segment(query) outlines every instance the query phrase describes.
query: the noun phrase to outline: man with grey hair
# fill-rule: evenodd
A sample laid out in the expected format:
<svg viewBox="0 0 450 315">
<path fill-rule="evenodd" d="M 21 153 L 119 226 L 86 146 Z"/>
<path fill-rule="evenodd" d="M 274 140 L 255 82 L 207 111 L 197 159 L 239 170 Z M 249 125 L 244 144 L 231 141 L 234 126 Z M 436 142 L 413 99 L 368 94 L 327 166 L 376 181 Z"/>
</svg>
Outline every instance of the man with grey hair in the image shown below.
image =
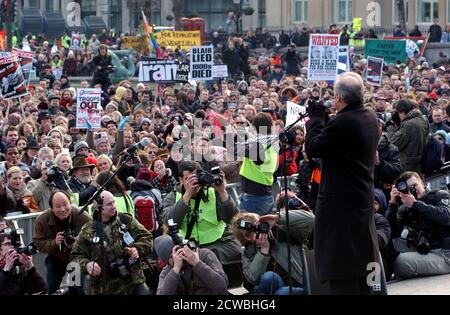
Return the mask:
<svg viewBox="0 0 450 315">
<path fill-rule="evenodd" d="M 375 158 L 379 136 L 377 118 L 374 111 L 363 107 L 364 86 L 362 79 L 357 73 L 346 73 L 338 77 L 335 84 L 334 107 L 337 113 L 335 118 L 326 123 L 328 116 L 322 103 L 309 100 L 308 111 L 310 119 L 306 126 L 307 130 L 305 142 L 308 158 L 320 158 L 322 162 L 321 179 L 317 203 L 314 242 L 316 269 L 320 282 L 329 282 L 331 294 L 370 294 L 370 286 L 367 268 L 371 262 L 379 262 L 377 238 L 373 215 L 373 177 Z"/>
</svg>

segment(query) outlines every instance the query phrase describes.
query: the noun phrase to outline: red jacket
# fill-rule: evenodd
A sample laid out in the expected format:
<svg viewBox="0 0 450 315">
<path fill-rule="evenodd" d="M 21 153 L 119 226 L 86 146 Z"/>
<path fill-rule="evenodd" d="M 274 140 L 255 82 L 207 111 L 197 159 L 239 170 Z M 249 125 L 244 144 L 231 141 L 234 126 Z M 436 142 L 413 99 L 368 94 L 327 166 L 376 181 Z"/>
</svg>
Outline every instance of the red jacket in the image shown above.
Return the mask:
<svg viewBox="0 0 450 315">
<path fill-rule="evenodd" d="M 288 177 L 297 173 L 297 166 L 296 162 L 297 156 L 297 152 L 294 147 L 290 147 L 293 149 L 288 149 L 285 153 L 287 164 L 286 173 Z M 279 170 L 279 174 L 280 174 L 284 173 L 283 166 L 283 155 L 279 154 L 278 160 Z"/>
</svg>

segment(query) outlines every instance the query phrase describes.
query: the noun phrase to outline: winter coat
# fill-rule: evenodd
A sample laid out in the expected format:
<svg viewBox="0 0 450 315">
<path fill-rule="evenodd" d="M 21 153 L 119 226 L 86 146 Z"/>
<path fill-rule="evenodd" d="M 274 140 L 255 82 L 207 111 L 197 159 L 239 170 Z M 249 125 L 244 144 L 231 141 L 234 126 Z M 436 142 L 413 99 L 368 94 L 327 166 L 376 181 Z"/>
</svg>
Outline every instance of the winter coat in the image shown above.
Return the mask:
<svg viewBox="0 0 450 315">
<path fill-rule="evenodd" d="M 429 42 L 440 42 L 442 38 L 442 30 L 441 26 L 434 24 L 430 26 L 429 31 Z"/>
<path fill-rule="evenodd" d="M 371 110 L 364 108 L 362 104 L 349 104 L 324 126 L 323 117 L 319 116 L 312 116 L 308 122 L 305 143 L 307 156 L 311 158 L 321 158 L 322 165 L 321 178 L 315 213 L 316 217 L 314 236 L 315 259 L 317 275 L 320 281 L 347 279 L 361 279 L 367 276 L 367 264 L 379 260 L 377 235 L 375 229 L 373 205 L 373 181 L 374 161 L 379 138 L 379 130 L 376 114 Z"/>
<path fill-rule="evenodd" d="M 228 65 L 228 72 L 230 76 L 231 77 L 232 77 L 238 74 L 240 69 L 239 70 L 239 65 L 241 62 L 241 60 L 237 50 L 235 49 L 226 49 L 223 53 L 223 63 Z"/>
<path fill-rule="evenodd" d="M 259 283 L 261 275 L 268 270 L 270 259 L 274 259 L 279 267 L 283 269 L 285 275 L 288 269 L 287 250 L 286 237 L 283 241 L 279 238 L 271 242 L 270 251 L 270 255 L 264 256 L 254 243 L 247 244 L 244 249 L 243 262 L 243 270 L 246 280 L 255 286 Z M 289 215 L 291 247 L 292 277 L 295 282 L 303 284 L 303 270 L 300 245 L 301 247 L 305 239 L 307 239 L 313 228 L 314 224 L 314 214 L 303 210 L 290 210 Z M 286 214 L 284 210 L 280 214 L 280 220 L 278 224 L 279 234 L 284 234 L 285 238 L 286 228 Z"/>
<path fill-rule="evenodd" d="M 96 192 L 97 188 L 92 185 L 88 184 L 83 184 L 79 181 L 73 176 L 71 176 L 67 182 L 68 186 L 69 186 L 73 193 L 78 193 L 79 206 L 84 206 L 92 195 Z"/>
<path fill-rule="evenodd" d="M 424 149 L 427 142 L 429 131 L 429 125 L 427 120 L 418 109 L 412 109 L 406 116 L 399 127 L 392 126 L 388 126 L 387 131 L 387 136 L 391 143 L 398 147 L 400 154 L 400 159 L 402 166 L 402 172 L 410 171 L 414 171 L 420 174 L 422 171 L 421 161 Z"/>
<path fill-rule="evenodd" d="M 30 270 L 23 273 L 17 274 L 8 273 L 3 270 L 0 270 L 0 295 L 23 295 L 27 294 L 30 295 L 42 292 L 47 291 L 47 283 L 39 272 L 34 266 Z"/>
<path fill-rule="evenodd" d="M 393 184 L 395 180 L 401 173 L 402 169 L 399 156 L 399 151 L 397 147 L 390 143 L 386 135 L 382 135 L 382 136 L 379 142 L 377 150 L 379 155 L 380 165 L 375 165 L 374 176 L 374 187 L 382 190 L 386 189 L 384 185 L 387 184 Z"/>
<path fill-rule="evenodd" d="M 188 265 L 183 266 L 182 271 L 178 274 L 174 272 L 171 266 L 166 265 L 160 273 L 158 286 L 157 295 L 227 295 L 228 280 L 226 275 L 220 262 L 216 256 L 211 250 L 204 248 L 199 248 L 198 251 L 199 257 L 199 261 L 195 267 Z M 184 284 L 190 284 L 187 286 Z"/>
<path fill-rule="evenodd" d="M 285 56 L 285 62 L 287 63 L 286 70 L 286 74 L 289 75 L 299 75 L 300 73 L 300 69 L 299 64 L 301 60 L 300 56 L 298 56 L 296 51 L 291 51 L 289 49 Z"/>
<path fill-rule="evenodd" d="M 62 226 L 60 222 L 53 213 L 51 209 L 48 209 L 39 216 L 36 220 L 34 230 L 33 241 L 39 251 L 53 256 L 62 262 L 67 263 L 70 261 L 70 252 L 72 247 L 67 247 L 63 244 L 61 247 L 57 245 L 55 240 L 57 232 L 63 232 L 67 227 L 74 231 L 77 235 L 85 224 L 91 221 L 91 217 L 85 212 L 80 216 L 78 208 L 72 208 L 70 216 L 69 215 L 67 226 Z"/>
</svg>

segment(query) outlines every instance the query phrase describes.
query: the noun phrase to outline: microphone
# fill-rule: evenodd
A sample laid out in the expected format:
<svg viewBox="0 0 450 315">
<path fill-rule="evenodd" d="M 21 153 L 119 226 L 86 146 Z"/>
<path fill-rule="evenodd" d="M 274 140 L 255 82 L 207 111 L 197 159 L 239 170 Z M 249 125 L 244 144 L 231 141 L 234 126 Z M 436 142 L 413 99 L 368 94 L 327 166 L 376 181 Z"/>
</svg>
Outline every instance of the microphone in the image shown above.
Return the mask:
<svg viewBox="0 0 450 315">
<path fill-rule="evenodd" d="M 324 107 L 328 109 L 332 107 L 333 106 L 333 102 L 331 100 L 327 100 L 323 105 Z"/>
<path fill-rule="evenodd" d="M 151 143 L 151 141 L 149 138 L 145 137 L 139 142 L 133 145 L 126 149 L 126 152 L 129 154 L 133 154 L 136 150 L 141 149 L 142 149 Z"/>
</svg>

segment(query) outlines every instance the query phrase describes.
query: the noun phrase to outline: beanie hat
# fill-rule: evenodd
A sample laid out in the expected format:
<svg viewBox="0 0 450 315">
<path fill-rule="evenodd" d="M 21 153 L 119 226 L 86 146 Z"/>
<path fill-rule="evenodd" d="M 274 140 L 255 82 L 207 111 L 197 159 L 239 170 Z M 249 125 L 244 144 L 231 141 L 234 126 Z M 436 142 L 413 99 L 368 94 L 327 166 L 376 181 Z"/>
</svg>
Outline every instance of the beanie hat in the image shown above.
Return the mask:
<svg viewBox="0 0 450 315">
<path fill-rule="evenodd" d="M 23 162 L 19 163 L 16 166 L 20 168 L 22 172 L 23 171 L 26 171 L 28 174 L 29 176 L 31 173 L 29 166 L 25 163 L 21 163 Z"/>
<path fill-rule="evenodd" d="M 87 143 L 88 142 L 82 141 L 77 142 L 74 146 L 74 151 L 75 155 L 77 155 L 79 150 L 83 148 L 88 148 L 89 150 L 89 147 Z"/>
<path fill-rule="evenodd" d="M 57 127 L 56 127 L 52 129 L 48 132 L 47 136 L 50 137 L 50 134 L 54 132 L 56 132 L 60 134 L 60 137 L 61 141 L 64 139 L 63 134 L 59 128 Z"/>
<path fill-rule="evenodd" d="M 97 148 L 98 148 L 100 144 L 104 143 L 109 144 L 109 140 L 107 138 L 103 137 L 102 137 L 98 139 L 97 140 L 95 145 L 97 150 Z"/>
<path fill-rule="evenodd" d="M 444 139 L 448 138 L 447 137 L 447 133 L 443 130 L 439 130 L 437 131 L 436 131 L 434 135 L 439 135 Z"/>
<path fill-rule="evenodd" d="M 86 160 L 89 164 L 97 166 L 97 160 L 93 157 L 87 157 Z"/>
<path fill-rule="evenodd" d="M 158 237 L 155 239 L 155 249 L 157 254 L 162 261 L 167 264 L 172 253 L 172 249 L 173 249 L 175 245 L 171 237 L 167 235 L 163 235 Z"/>
<path fill-rule="evenodd" d="M 149 182 L 153 179 L 152 173 L 148 168 L 144 167 L 142 167 L 139 171 L 136 177 L 136 180 L 145 180 Z"/>
<path fill-rule="evenodd" d="M 149 125 L 151 124 L 151 120 L 147 118 L 143 118 L 140 123 L 139 128 L 140 126 L 141 128 L 144 123 L 148 123 Z"/>
</svg>

